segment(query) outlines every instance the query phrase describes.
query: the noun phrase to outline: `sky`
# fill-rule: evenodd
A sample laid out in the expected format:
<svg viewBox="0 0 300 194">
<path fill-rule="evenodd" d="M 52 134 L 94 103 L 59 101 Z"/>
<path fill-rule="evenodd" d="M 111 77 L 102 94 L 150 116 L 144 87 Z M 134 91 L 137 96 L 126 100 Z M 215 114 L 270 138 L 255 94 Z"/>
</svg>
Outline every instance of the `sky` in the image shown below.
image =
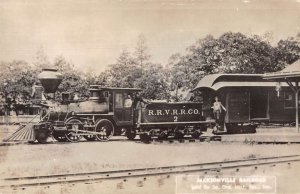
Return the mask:
<svg viewBox="0 0 300 194">
<path fill-rule="evenodd" d="M 146 39 L 152 61 L 163 65 L 167 63 L 170 56 L 176 53 L 184 53 L 187 47 L 194 43 L 198 39 L 203 38 L 210 34 L 217 37 L 228 31 L 239 32 L 248 35 L 263 35 L 267 33 L 271 34 L 270 40 L 274 44 L 279 40 L 300 34 L 300 0 L 50 0 L 0 0 L 0 61 L 24 60 L 30 63 L 34 61 L 37 52 L 42 49 L 52 62 L 56 56 L 62 55 L 82 71 L 102 72 L 109 64 L 113 64 L 123 49 L 133 51 L 139 35 L 143 34 Z"/>
</svg>

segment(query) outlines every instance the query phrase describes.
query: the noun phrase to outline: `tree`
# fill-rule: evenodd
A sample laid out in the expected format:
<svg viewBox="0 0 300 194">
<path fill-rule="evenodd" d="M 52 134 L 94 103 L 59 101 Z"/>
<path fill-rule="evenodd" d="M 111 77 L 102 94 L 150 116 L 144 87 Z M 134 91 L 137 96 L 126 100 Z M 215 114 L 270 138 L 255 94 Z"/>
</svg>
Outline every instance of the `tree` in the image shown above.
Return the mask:
<svg viewBox="0 0 300 194">
<path fill-rule="evenodd" d="M 162 65 L 152 64 L 145 68 L 143 70 L 143 76 L 135 80 L 135 87 L 140 88 L 142 89 L 141 96 L 148 99 L 169 99 L 170 97 L 167 83 L 164 77 L 163 69 Z"/>
<path fill-rule="evenodd" d="M 290 37 L 284 40 L 280 40 L 275 48 L 276 50 L 276 59 L 278 63 L 282 68 L 286 65 L 291 64 L 300 59 L 300 33 L 295 37 Z"/>
<path fill-rule="evenodd" d="M 148 65 L 149 65 L 149 61 L 151 57 L 152 56 L 148 53 L 148 49 L 146 45 L 146 40 L 145 36 L 141 34 L 142 35 L 139 35 L 136 47 L 134 53 L 134 60 L 137 65 L 142 68 L 143 68 Z"/>
<path fill-rule="evenodd" d="M 91 85 L 100 85 L 104 87 L 108 87 L 109 86 L 108 81 L 108 76 L 109 76 L 107 71 L 104 71 L 99 74 L 95 74 L 92 72 L 88 72 L 84 74 L 84 78 L 86 83 L 86 85 L 90 86 Z"/>
<path fill-rule="evenodd" d="M 129 52 L 127 50 L 123 50 L 118 58 L 116 63 L 110 66 L 110 68 L 107 72 L 108 76 L 108 85 L 115 87 L 133 87 L 134 85 L 135 80 L 142 76 L 142 68 L 137 65 L 134 60 L 131 56 Z"/>
<path fill-rule="evenodd" d="M 126 50 L 122 51 L 117 59 L 116 63 L 110 66 L 108 70 L 102 76 L 107 82 L 109 86 L 120 87 L 137 87 L 143 89 L 142 97 L 149 99 L 162 99 L 168 98 L 168 89 L 167 85 L 166 80 L 163 73 L 163 67 L 160 65 L 152 63 L 150 54 L 148 54 L 145 37 L 141 35 L 138 40 L 137 45 L 133 54 L 132 54 Z"/>
<path fill-rule="evenodd" d="M 171 96 L 175 101 L 179 101 L 183 99 L 191 89 L 193 89 L 198 82 L 200 78 L 204 76 L 204 72 L 197 69 L 197 64 L 190 60 L 188 56 L 183 56 L 178 53 L 171 56 L 166 67 L 166 75 L 165 75 L 168 79 L 169 87 Z"/>
<path fill-rule="evenodd" d="M 212 36 L 208 36 L 204 39 L 200 40 L 194 45 L 189 48 L 189 61 L 197 64 L 199 70 L 201 70 L 208 74 L 213 73 L 263 73 L 272 71 L 280 69 L 276 61 L 274 56 L 275 52 L 274 48 L 267 42 L 262 40 L 259 36 L 255 36 L 249 37 L 240 33 L 233 33 L 229 32 L 222 35 L 217 39 L 213 38 Z"/>
<path fill-rule="evenodd" d="M 37 81 L 37 75 L 35 69 L 26 62 L 24 61 L 14 61 L 10 62 L 1 62 L 0 83 L 1 90 L 7 97 L 7 95 L 11 95 L 12 97 L 16 97 L 17 95 L 21 95 L 25 98 L 29 98 L 31 94 L 32 90 L 32 86 L 35 81 Z"/>
<path fill-rule="evenodd" d="M 138 38 L 137 44 L 135 50 L 133 54 L 133 58 L 135 66 L 135 74 L 132 75 L 134 84 L 134 86 L 143 89 L 141 94 L 144 98 L 151 99 L 167 99 L 169 98 L 167 82 L 164 76 L 164 69 L 161 65 L 151 62 L 151 56 L 149 53 L 148 48 L 146 44 L 146 38 L 141 34 Z"/>
<path fill-rule="evenodd" d="M 284 52 L 282 48 L 277 50 L 266 40 L 264 40 L 258 36 L 247 36 L 240 33 L 235 33 L 230 32 L 222 34 L 219 38 L 215 38 L 211 35 L 199 40 L 187 49 L 187 54 L 183 56 L 177 55 L 170 57 L 170 63 L 172 74 L 172 81 L 171 83 L 191 89 L 196 86 L 197 83 L 201 77 L 207 74 L 220 73 L 263 73 L 281 70 L 282 66 L 278 59 L 283 57 L 277 57 L 279 50 L 283 54 L 281 55 L 294 60 L 298 56 L 294 54 L 290 56 L 284 53 L 286 52 L 291 55 L 292 51 L 298 52 L 295 42 L 287 41 L 280 43 L 289 46 Z"/>
<path fill-rule="evenodd" d="M 75 69 L 73 64 L 65 59 L 63 56 L 58 56 L 54 61 L 53 67 L 57 69 L 63 75 L 63 79 L 56 92 L 56 98 L 57 100 L 61 100 L 61 93 L 66 92 L 70 93 L 72 95 L 78 94 L 80 98 L 84 98 L 88 97 L 89 93 L 88 88 L 89 87 L 82 73 Z"/>
</svg>

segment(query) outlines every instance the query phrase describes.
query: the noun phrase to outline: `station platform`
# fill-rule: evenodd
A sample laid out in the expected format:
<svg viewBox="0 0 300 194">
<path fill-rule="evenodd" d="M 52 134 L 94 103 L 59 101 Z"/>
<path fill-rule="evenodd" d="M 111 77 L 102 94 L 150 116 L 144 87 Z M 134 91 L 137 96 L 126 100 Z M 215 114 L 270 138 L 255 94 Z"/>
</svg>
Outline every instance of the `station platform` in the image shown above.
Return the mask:
<svg viewBox="0 0 300 194">
<path fill-rule="evenodd" d="M 229 134 L 215 135 L 211 133 L 213 132 L 209 130 L 200 137 L 210 139 L 212 140 L 217 139 L 223 142 L 234 142 L 255 143 L 300 143 L 300 134 L 295 127 L 289 127 L 271 126 L 267 127 L 263 126 L 256 128 L 257 132 L 256 133 L 246 134 Z"/>
</svg>

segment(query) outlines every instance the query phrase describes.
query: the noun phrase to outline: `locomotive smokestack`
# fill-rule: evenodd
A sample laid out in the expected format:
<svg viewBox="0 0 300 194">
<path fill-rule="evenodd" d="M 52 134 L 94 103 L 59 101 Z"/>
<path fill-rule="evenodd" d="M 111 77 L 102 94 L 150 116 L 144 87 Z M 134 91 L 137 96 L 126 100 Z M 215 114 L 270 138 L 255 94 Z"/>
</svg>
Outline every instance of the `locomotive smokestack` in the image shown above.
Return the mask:
<svg viewBox="0 0 300 194">
<path fill-rule="evenodd" d="M 47 69 L 43 69 L 43 71 L 38 75 L 38 79 L 39 79 L 44 89 L 44 92 L 47 93 L 55 93 L 57 89 L 63 78 L 62 74 L 57 71 L 57 69 L 49 68 L 45 68 Z"/>
</svg>

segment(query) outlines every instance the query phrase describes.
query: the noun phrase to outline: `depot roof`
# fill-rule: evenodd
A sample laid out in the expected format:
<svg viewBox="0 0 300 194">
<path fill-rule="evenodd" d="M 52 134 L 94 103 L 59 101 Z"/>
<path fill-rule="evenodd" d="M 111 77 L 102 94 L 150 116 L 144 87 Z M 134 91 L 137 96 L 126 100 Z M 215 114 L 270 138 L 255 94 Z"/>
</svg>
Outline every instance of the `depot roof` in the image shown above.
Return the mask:
<svg viewBox="0 0 300 194">
<path fill-rule="evenodd" d="M 264 79 L 268 80 L 285 81 L 300 81 L 300 59 L 292 64 L 287 66 L 287 67 L 280 71 L 271 73 L 265 73 L 263 76 Z"/>
<path fill-rule="evenodd" d="M 199 90 L 207 88 L 210 89 L 217 91 L 221 88 L 228 87 L 275 87 L 277 82 L 263 79 L 263 74 L 211 74 L 213 75 L 208 75 L 201 79 L 197 85 L 194 90 L 199 89 Z M 287 84 L 283 83 L 282 82 L 281 86 L 288 86 Z"/>
</svg>

